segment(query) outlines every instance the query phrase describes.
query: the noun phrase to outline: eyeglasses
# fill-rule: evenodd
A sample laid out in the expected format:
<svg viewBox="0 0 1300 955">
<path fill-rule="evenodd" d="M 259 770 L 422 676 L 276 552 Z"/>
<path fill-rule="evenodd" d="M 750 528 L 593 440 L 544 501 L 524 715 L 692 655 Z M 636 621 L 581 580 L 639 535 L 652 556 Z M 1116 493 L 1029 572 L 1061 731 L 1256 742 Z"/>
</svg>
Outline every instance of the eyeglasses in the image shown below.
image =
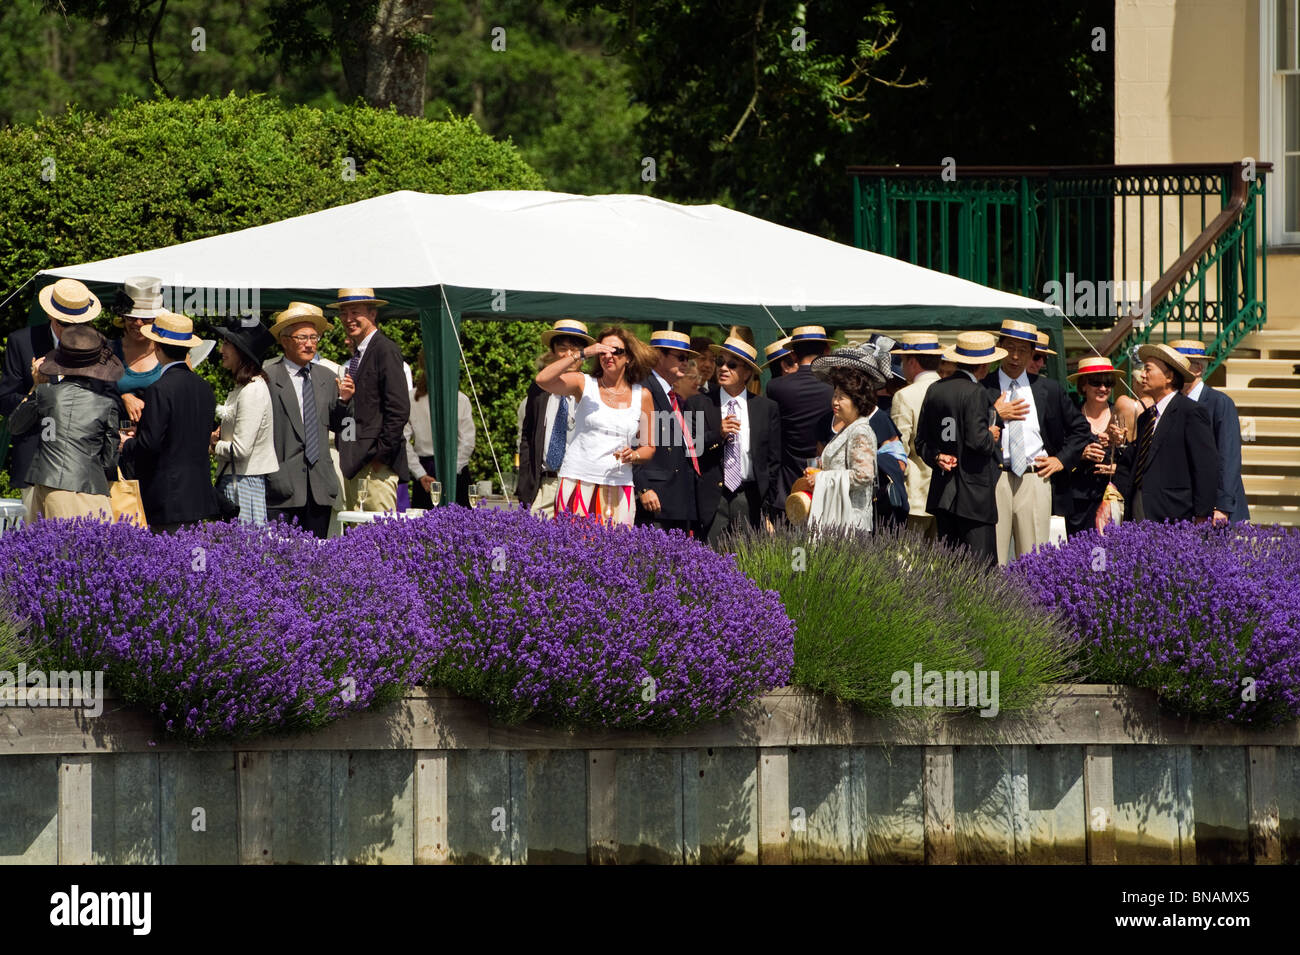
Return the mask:
<svg viewBox="0 0 1300 955">
<path fill-rule="evenodd" d="M 321 336 L 314 334 L 310 335 L 300 335 L 286 336 L 291 340 L 300 344 L 314 344 L 319 342 Z"/>
</svg>

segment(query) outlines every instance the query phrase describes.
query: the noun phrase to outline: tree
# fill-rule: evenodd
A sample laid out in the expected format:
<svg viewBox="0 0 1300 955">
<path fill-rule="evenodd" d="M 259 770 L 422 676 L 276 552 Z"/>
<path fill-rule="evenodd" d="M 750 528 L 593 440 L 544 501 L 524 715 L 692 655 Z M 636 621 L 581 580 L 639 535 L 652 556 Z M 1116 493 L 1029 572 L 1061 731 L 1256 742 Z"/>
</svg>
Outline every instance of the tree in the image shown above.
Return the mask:
<svg viewBox="0 0 1300 955">
<path fill-rule="evenodd" d="M 177 23 L 177 0 L 42 0 L 45 10 L 100 25 L 109 41 L 144 48 L 155 88 L 170 94 L 168 60 L 187 52 L 206 52 L 212 7 L 235 6 L 262 38 L 256 49 L 272 64 L 277 56 L 285 66 L 315 65 L 326 53 L 338 56 L 350 98 L 360 98 L 374 107 L 394 106 L 403 115 L 424 116 L 425 80 L 431 43 L 428 33 L 432 0 L 227 0 L 224 4 L 179 4 L 190 9 L 188 23 Z M 229 40 L 212 35 L 215 48 L 232 49 Z M 228 89 L 203 89 L 191 94 L 224 93 Z"/>
<path fill-rule="evenodd" d="M 615 18 L 607 47 L 631 65 L 633 94 L 649 111 L 640 128 L 646 158 L 654 160 L 654 193 L 681 200 L 717 199 L 744 211 L 822 234 L 845 199 L 844 171 L 826 166 L 827 156 L 867 120 L 874 91 L 913 85 L 902 70 L 881 73 L 897 37 L 892 14 L 880 3 L 864 14 L 856 4 L 811 10 L 795 0 L 766 0 L 700 5 L 678 0 L 570 0 L 571 11 L 605 10 Z"/>
</svg>

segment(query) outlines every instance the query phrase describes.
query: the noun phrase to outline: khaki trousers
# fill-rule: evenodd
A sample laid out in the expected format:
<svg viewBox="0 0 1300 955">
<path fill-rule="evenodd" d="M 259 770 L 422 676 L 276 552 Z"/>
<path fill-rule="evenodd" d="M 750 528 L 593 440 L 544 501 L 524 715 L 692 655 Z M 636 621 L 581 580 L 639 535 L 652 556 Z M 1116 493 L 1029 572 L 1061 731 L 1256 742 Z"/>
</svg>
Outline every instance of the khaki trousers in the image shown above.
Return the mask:
<svg viewBox="0 0 1300 955">
<path fill-rule="evenodd" d="M 937 539 L 937 527 L 934 515 L 908 515 L 906 525 L 909 530 L 921 533 L 927 539 Z"/>
<path fill-rule="evenodd" d="M 35 486 L 30 485 L 20 490 L 21 502 L 25 510 L 25 521 L 32 524 L 38 515 L 33 506 L 33 501 L 36 489 Z"/>
<path fill-rule="evenodd" d="M 373 470 L 366 468 L 355 477 L 346 481 L 345 493 L 347 509 L 352 511 L 383 512 L 396 510 L 398 478 L 397 474 L 386 464 Z"/>
<path fill-rule="evenodd" d="M 540 484 L 530 512 L 535 516 L 546 519 L 554 518 L 556 498 L 559 487 L 559 480 L 557 476 L 543 480 Z"/>
<path fill-rule="evenodd" d="M 66 519 L 85 517 L 92 517 L 111 522 L 113 518 L 111 500 L 108 495 L 98 495 L 61 490 L 38 485 L 30 488 L 33 493 L 29 507 L 29 520 L 33 520 L 35 516 Z"/>
<path fill-rule="evenodd" d="M 1032 470 L 1028 470 L 1020 478 L 1005 470 L 1001 473 L 996 489 L 996 500 L 998 515 L 996 527 L 998 562 L 1004 566 L 1011 558 L 1011 540 L 1014 532 L 1017 556 L 1021 556 L 1050 541 L 1051 501 L 1050 481 L 1040 477 Z"/>
</svg>

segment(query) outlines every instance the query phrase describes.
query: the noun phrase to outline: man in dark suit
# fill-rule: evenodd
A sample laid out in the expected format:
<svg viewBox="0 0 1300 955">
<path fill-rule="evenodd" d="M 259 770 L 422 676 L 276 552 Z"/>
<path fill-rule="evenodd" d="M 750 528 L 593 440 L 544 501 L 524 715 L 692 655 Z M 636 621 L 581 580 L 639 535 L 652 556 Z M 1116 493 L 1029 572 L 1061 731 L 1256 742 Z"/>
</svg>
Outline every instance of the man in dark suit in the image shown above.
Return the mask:
<svg viewBox="0 0 1300 955">
<path fill-rule="evenodd" d="M 340 288 L 339 299 L 328 307 L 339 309 L 341 322 L 353 354 L 346 367 L 355 389 L 351 404 L 336 435 L 341 467 L 346 484 L 345 497 L 348 510 L 387 511 L 396 510 L 398 481 L 409 480 L 404 429 L 410 416 L 410 397 L 400 348 L 376 328 L 378 306 L 388 302 L 376 298 L 372 288 Z"/>
<path fill-rule="evenodd" d="M 1175 340 L 1169 345 L 1187 358 L 1192 376 L 1183 387 L 1184 395 L 1206 407 L 1210 414 L 1219 462 L 1219 480 L 1213 517 L 1214 523 L 1231 522 L 1249 522 L 1250 516 L 1242 475 L 1242 440 L 1238 412 L 1234 402 L 1229 396 L 1209 386 L 1203 379 L 1210 356 L 1202 342 L 1191 340 Z"/>
<path fill-rule="evenodd" d="M 280 343 L 285 355 L 264 365 L 272 402 L 273 443 L 280 470 L 267 476 L 268 517 L 291 520 L 321 539 L 327 537 L 333 508 L 341 493 L 329 453 L 329 430 L 339 430 L 354 388 L 350 378 L 340 379 L 326 367 L 313 361 L 320 336 L 329 328 L 320 307 L 294 301 L 276 317 L 270 333 Z"/>
<path fill-rule="evenodd" d="M 685 420 L 683 401 L 672 388 L 687 370 L 687 363 L 697 355 L 689 346 L 689 337 L 679 332 L 660 331 L 652 334 L 649 344 L 658 350 L 659 358 L 650 376 L 641 384 L 651 392 L 655 413 L 653 431 L 655 451 L 649 462 L 633 471 L 637 501 L 636 524 L 655 524 L 664 529 L 689 530 L 697 521 L 696 480 L 701 471 L 693 440 L 683 427 Z"/>
<path fill-rule="evenodd" d="M 541 517 L 553 517 L 558 489 L 558 471 L 563 461 L 570 429 L 576 417 L 577 399 L 550 394 L 533 381 L 529 384 L 521 427 L 517 493 L 520 501 Z M 538 361 L 538 370 L 567 355 L 574 360 L 571 371 L 580 370 L 582 349 L 593 342 L 584 323 L 571 319 L 560 319 L 542 335 L 542 341 L 549 349 Z"/>
<path fill-rule="evenodd" d="M 756 349 L 740 338 L 731 337 L 723 344 L 710 346 L 716 359 L 717 391 L 707 396 L 706 439 L 701 454 L 701 473 L 698 489 L 700 526 L 708 544 L 716 548 L 724 535 L 747 527 L 763 528 L 767 517 L 779 512 L 777 493 L 780 484 L 781 452 L 780 414 L 774 401 L 748 391 L 749 380 L 760 373 Z"/>
<path fill-rule="evenodd" d="M 1114 483 L 1125 500 L 1125 518 L 1131 520 L 1174 521 L 1211 519 L 1219 485 L 1219 466 L 1209 411 L 1180 392 L 1192 372 L 1186 357 L 1164 343 L 1139 348 L 1139 359 L 1143 361 L 1143 379 L 1147 394 L 1156 403 L 1141 414 L 1137 423 L 1137 437 L 1119 456 Z"/>
<path fill-rule="evenodd" d="M 1056 474 L 1067 475 L 1079 463 L 1084 448 L 1093 440 L 1089 423 L 1059 383 L 1049 378 L 1030 374 L 1027 369 L 1039 344 L 1039 333 L 1033 324 L 1012 320 L 1004 320 L 997 345 L 1007 353 L 996 372 L 989 373 L 983 381 L 994 401 L 1002 431 L 1000 464 L 1002 472 L 997 485 L 997 542 L 999 563 L 1005 564 L 1010 558 L 1013 531 L 1018 557 L 1049 541 L 1051 513 L 1064 513 L 1064 504 L 1053 499 L 1065 492 Z"/>
<path fill-rule="evenodd" d="M 15 411 L 34 385 L 33 368 L 57 346 L 59 332 L 67 325 L 90 323 L 101 311 L 100 301 L 81 282 L 70 279 L 62 279 L 40 290 L 38 300 L 50 323 L 17 329 L 7 338 L 3 374 L 0 378 L 0 414 L 7 418 Z M 11 435 L 8 465 L 10 486 L 21 489 L 23 503 L 31 517 L 31 489 L 25 478 L 39 446 L 41 429 L 37 428 L 20 435 Z"/>
<path fill-rule="evenodd" d="M 712 340 L 703 336 L 697 336 L 690 339 L 690 347 L 698 353 L 697 364 L 700 382 L 699 393 L 708 396 L 716 396 L 719 388 L 717 380 L 717 368 L 711 349 L 714 344 Z"/>
<path fill-rule="evenodd" d="M 171 532 L 182 526 L 217 518 L 222 508 L 212 484 L 209 457 L 210 438 L 216 414 L 216 401 L 211 387 L 186 364 L 189 349 L 200 342 L 189 318 L 160 309 L 151 324 L 142 327 L 141 334 L 160 345 L 161 377 L 143 393 L 144 408 L 134 436 L 123 443 L 121 457 L 132 464 L 141 486 L 142 502 L 149 525 L 154 531 Z"/>
<path fill-rule="evenodd" d="M 798 369 L 768 381 L 767 396 L 776 403 L 780 413 L 782 453 L 781 484 L 776 493 L 777 499 L 784 501 L 795 481 L 802 476 L 809 459 L 818 456 L 818 445 L 831 439 L 831 431 L 833 386 L 813 375 L 811 365 L 816 358 L 829 353 L 832 341 L 821 326 L 805 326 L 794 328 L 787 345 L 798 361 Z"/>
<path fill-rule="evenodd" d="M 998 518 L 996 495 L 1000 430 L 989 390 L 978 382 L 992 364 L 1006 355 L 988 332 L 959 333 L 955 344 L 943 352 L 944 359 L 958 366 L 954 375 L 934 382 L 925 393 L 917 426 L 916 444 L 919 455 L 933 470 L 925 509 L 935 517 L 937 536 L 952 546 L 965 546 L 992 565 L 997 559 L 996 523 Z"/>
</svg>

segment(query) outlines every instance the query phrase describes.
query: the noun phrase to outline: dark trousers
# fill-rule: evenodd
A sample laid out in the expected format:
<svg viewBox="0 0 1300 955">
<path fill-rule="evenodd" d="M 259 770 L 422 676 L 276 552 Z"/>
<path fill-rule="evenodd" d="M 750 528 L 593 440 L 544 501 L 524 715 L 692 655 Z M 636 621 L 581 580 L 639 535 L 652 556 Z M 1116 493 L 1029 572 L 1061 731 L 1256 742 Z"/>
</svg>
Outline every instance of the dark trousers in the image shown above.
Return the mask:
<svg viewBox="0 0 1300 955">
<path fill-rule="evenodd" d="M 996 524 L 979 522 L 957 516 L 945 511 L 938 511 L 935 515 L 937 537 L 952 547 L 965 547 L 978 557 L 982 557 L 991 565 L 997 564 L 997 545 Z"/>
<path fill-rule="evenodd" d="M 419 509 L 428 509 L 432 507 L 432 500 L 429 492 L 425 490 L 421 482 L 413 479 L 410 485 L 411 507 Z M 425 457 L 421 456 L 419 460 L 421 465 L 427 474 L 437 479 L 437 472 L 433 456 Z"/>
<path fill-rule="evenodd" d="M 464 507 L 470 507 L 469 494 L 470 477 L 467 466 L 457 474 L 456 503 Z"/>
<path fill-rule="evenodd" d="M 685 519 L 671 520 L 657 518 L 638 505 L 633 523 L 638 526 L 645 525 L 652 525 L 664 530 L 675 530 L 691 531 L 694 522 Z"/>
<path fill-rule="evenodd" d="M 734 493 L 723 487 L 718 506 L 707 532 L 707 543 L 714 548 L 724 535 L 730 532 L 741 532 L 747 528 L 756 528 L 762 526 L 761 497 L 756 481 L 746 481 Z"/>
<path fill-rule="evenodd" d="M 306 505 L 296 508 L 268 508 L 268 519 L 273 520 L 282 517 L 287 521 L 295 523 L 318 538 L 325 539 L 328 535 L 332 511 L 331 505 L 319 504 L 309 499 Z"/>
</svg>

